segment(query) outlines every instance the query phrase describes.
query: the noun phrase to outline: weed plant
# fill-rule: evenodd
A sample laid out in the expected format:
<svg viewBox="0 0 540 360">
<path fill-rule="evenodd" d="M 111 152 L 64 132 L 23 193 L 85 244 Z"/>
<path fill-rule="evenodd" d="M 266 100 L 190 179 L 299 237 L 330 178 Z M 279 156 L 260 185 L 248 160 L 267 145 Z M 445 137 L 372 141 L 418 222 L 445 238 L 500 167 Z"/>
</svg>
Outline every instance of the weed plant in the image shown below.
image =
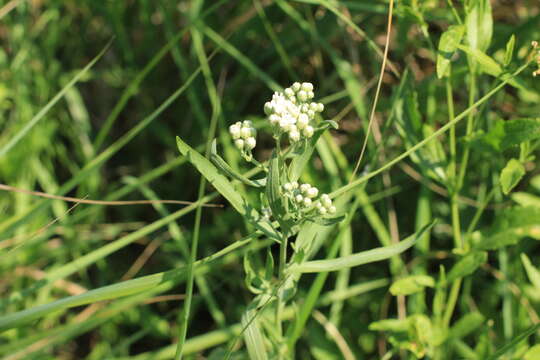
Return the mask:
<svg viewBox="0 0 540 360">
<path fill-rule="evenodd" d="M 0 356 L 6 359 L 464 359 L 540 359 L 540 254 L 540 177 L 537 164 L 540 142 L 540 5 L 535 0 L 275 1 L 35 1 L 13 0 L 0 4 L 0 191 L 0 272 Z"/>
</svg>

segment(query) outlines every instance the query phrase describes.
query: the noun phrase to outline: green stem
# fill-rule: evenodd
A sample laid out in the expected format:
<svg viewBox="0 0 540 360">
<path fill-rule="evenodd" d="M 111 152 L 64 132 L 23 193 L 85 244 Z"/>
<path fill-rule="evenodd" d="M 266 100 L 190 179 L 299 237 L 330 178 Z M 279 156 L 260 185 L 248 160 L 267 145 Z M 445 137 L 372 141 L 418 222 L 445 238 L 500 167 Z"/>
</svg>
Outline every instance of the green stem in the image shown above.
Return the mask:
<svg viewBox="0 0 540 360">
<path fill-rule="evenodd" d="M 285 232 L 280 245 L 278 278 L 279 280 L 278 284 L 282 287 L 285 280 L 285 268 L 287 260 L 287 250 L 288 236 Z M 277 333 L 281 344 L 281 340 L 283 336 L 282 321 L 282 317 L 284 306 L 285 305 L 282 299 L 281 293 L 279 290 L 277 294 L 276 315 L 276 325 Z M 278 351 L 278 359 L 282 359 L 282 354 L 279 348 Z"/>
</svg>

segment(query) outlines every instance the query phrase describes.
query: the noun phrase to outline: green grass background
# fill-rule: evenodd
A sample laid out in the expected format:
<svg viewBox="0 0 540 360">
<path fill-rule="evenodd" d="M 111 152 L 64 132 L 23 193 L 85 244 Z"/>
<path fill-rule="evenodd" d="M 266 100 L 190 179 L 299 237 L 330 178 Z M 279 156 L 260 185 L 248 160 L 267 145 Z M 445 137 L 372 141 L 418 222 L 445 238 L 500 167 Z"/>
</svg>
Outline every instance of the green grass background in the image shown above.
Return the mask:
<svg viewBox="0 0 540 360">
<path fill-rule="evenodd" d="M 341 127 L 323 137 L 303 179 L 330 193 L 347 183 L 365 137 L 386 34 L 388 1 L 190 1 L 20 0 L 0 3 L 0 182 L 19 188 L 82 198 L 105 200 L 170 199 L 196 201 L 200 176 L 179 154 L 175 142 L 176 134 L 203 153 L 213 117 L 217 122 L 216 134 L 222 155 L 235 170 L 248 171 L 226 130 L 235 121 L 250 119 L 264 132 L 263 105 L 275 91 L 299 80 L 315 83 L 317 99 L 325 103 L 324 118 L 336 120 Z M 160 205 L 106 206 L 68 203 L 4 190 L 0 195 L 0 325 L 0 354 L 9 359 L 169 359 L 174 355 L 186 277 L 177 270 L 186 264 L 194 228 L 194 206 Z M 441 264 L 448 270 L 455 264 L 452 207 L 447 185 L 432 173 L 438 164 L 406 159 L 355 193 L 358 208 L 346 229 L 332 231 L 320 253 L 322 258 L 339 238 L 341 255 L 377 247 L 405 237 L 436 217 L 439 221 L 432 234 L 401 258 L 333 273 L 323 280 L 316 308 L 333 325 L 358 359 L 379 359 L 391 348 L 397 358 L 414 358 L 410 353 L 398 351 L 384 333 L 367 329 L 371 322 L 400 316 L 399 312 L 432 314 L 433 288 L 405 299 L 391 296 L 388 285 L 406 272 L 438 277 Z M 489 203 L 472 229 L 490 231 L 512 206 L 529 206 L 521 213 L 532 220 L 515 230 L 519 240 L 490 252 L 487 261 L 463 281 L 451 323 L 474 311 L 485 318 L 476 331 L 446 345 L 450 358 L 472 358 L 480 343 L 486 343 L 490 354 L 538 322 L 540 279 L 527 275 L 521 253 L 527 254 L 533 266 L 539 267 L 538 221 L 540 188 L 537 159 L 524 160 L 527 173 L 515 190 L 524 195 L 519 199 L 501 194 L 497 180 L 502 169 L 520 150 L 491 151 L 472 148 L 457 205 L 464 236 L 478 208 L 488 197 Z M 456 20 L 447 0 L 397 1 L 394 13 L 388 65 L 376 114 L 377 134 L 371 136 L 360 172 L 375 170 L 427 135 L 399 131 L 397 109 L 435 130 L 449 121 L 446 81 L 436 77 L 436 50 L 440 35 Z M 240 330 L 239 320 L 252 297 L 245 285 L 242 257 L 247 249 L 260 250 L 271 245 L 264 238 L 255 238 L 196 268 L 196 286 L 185 352 L 194 358 L 221 357 Z M 509 36 L 516 35 L 514 57 L 507 70 L 514 70 L 524 63 L 532 40 L 540 39 L 540 5 L 535 0 L 493 1 L 493 37 L 486 53 L 502 64 Z M 519 86 L 507 86 L 474 111 L 475 130 L 490 131 L 500 119 L 537 118 L 540 113 L 540 81 L 530 76 L 534 65 L 518 76 Z M 252 227 L 207 186 L 205 202 L 224 204 L 224 208 L 203 208 L 198 259 L 209 257 L 251 233 Z M 478 99 L 497 84 L 497 78 L 479 71 L 472 81 L 466 55 L 460 51 L 452 63 L 453 104 L 456 116 Z M 298 359 L 339 359 L 343 357 L 334 339 L 316 319 L 310 316 L 295 350 Z M 36 307 L 93 290 L 156 273 L 127 289 L 121 287 L 51 308 Z M 458 160 L 471 144 L 465 122 L 456 126 Z M 535 332 L 507 354 L 507 358 L 520 358 L 539 338 Z M 256 157 L 268 159 L 273 141 L 269 135 L 259 135 Z M 433 154 L 450 153 L 447 133 L 425 147 Z M 311 289 L 316 276 L 306 275 L 298 285 L 298 307 Z M 24 309 L 39 309 L 25 318 L 9 317 Z M 459 17 L 466 17 L 462 1 L 454 1 Z M 530 141 L 531 155 L 538 154 L 536 138 Z M 240 341 L 233 356 L 244 358 Z M 82 71 L 103 50 L 102 56 L 86 71 Z"/>
</svg>

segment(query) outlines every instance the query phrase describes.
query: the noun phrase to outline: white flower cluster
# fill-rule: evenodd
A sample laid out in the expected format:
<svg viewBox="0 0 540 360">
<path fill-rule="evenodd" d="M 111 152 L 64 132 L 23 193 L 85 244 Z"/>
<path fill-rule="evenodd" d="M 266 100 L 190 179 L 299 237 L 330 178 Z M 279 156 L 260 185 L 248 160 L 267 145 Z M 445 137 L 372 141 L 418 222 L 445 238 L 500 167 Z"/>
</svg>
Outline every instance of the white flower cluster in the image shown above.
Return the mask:
<svg viewBox="0 0 540 360">
<path fill-rule="evenodd" d="M 316 113 L 320 113 L 325 109 L 322 103 L 311 102 L 310 100 L 314 98 L 313 84 L 306 82 L 302 83 L 296 82 L 283 92 L 275 92 L 271 101 L 265 103 L 264 110 L 270 122 L 278 132 L 279 135 L 283 132 L 287 133 L 290 141 L 294 143 L 304 139 L 310 138 L 314 133 L 313 121 Z"/>
<path fill-rule="evenodd" d="M 251 152 L 256 146 L 256 130 L 253 126 L 252 121 L 246 120 L 242 122 L 239 121 L 229 127 L 229 131 L 234 141 L 235 146 L 241 151 L 244 157 L 251 158 Z"/>
<path fill-rule="evenodd" d="M 315 187 L 306 183 L 299 185 L 297 181 L 283 184 L 284 196 L 290 199 L 296 206 L 300 210 L 306 211 L 317 210 L 318 214 L 322 215 L 329 214 L 333 214 L 336 212 L 336 208 L 333 204 L 328 194 L 322 194 L 318 200 L 317 197 L 320 191 Z"/>
</svg>

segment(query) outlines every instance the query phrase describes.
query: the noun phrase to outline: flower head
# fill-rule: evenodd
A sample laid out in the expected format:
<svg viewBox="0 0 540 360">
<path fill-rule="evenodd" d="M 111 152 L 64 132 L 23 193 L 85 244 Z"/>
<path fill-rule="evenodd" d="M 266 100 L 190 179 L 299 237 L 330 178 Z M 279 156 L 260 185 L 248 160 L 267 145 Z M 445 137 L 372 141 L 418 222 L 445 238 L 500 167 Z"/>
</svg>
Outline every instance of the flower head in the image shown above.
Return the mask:
<svg viewBox="0 0 540 360">
<path fill-rule="evenodd" d="M 287 133 L 290 143 L 296 143 L 302 140 L 311 138 L 314 133 L 313 123 L 316 113 L 321 113 L 324 109 L 323 103 L 310 102 L 314 97 L 313 84 L 306 82 L 302 83 L 296 82 L 282 92 L 275 92 L 272 97 L 271 101 L 265 103 L 264 107 L 264 111 L 277 136 L 283 133 Z"/>
<path fill-rule="evenodd" d="M 252 159 L 252 155 L 251 151 L 256 147 L 256 130 L 253 126 L 252 121 L 246 120 L 242 122 L 239 121 L 229 127 L 229 131 L 234 141 L 235 146 L 241 151 L 242 155 L 245 159 L 249 161 Z"/>
</svg>

